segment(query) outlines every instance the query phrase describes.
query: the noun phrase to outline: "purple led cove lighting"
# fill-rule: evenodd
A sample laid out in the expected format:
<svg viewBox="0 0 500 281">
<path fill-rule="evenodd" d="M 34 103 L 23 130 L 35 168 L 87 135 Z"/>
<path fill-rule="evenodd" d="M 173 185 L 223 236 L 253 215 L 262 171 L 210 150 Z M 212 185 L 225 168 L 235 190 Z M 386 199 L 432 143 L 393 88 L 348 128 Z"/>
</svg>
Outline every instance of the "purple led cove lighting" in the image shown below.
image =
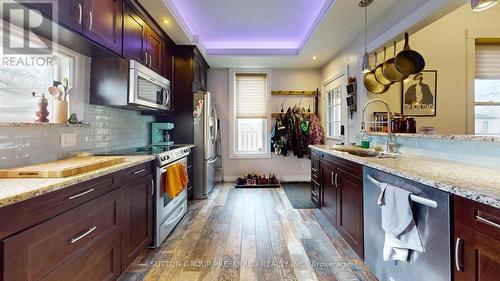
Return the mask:
<svg viewBox="0 0 500 281">
<path fill-rule="evenodd" d="M 301 50 L 334 0 L 201 0 L 164 0 L 180 24 L 191 37 L 196 36 L 207 54 L 255 55 L 297 55 Z"/>
</svg>

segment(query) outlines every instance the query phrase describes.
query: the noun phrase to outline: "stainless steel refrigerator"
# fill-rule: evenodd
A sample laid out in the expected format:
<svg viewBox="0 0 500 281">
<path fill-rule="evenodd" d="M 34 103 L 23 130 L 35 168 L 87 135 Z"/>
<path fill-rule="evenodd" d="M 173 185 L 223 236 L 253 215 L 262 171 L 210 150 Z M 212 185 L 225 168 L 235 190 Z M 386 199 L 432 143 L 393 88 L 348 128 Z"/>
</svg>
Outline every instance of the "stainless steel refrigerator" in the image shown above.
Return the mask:
<svg viewBox="0 0 500 281">
<path fill-rule="evenodd" d="M 194 189 L 193 196 L 197 199 L 206 199 L 209 193 L 213 190 L 215 183 L 214 179 L 217 156 L 216 146 L 218 133 L 217 114 L 214 106 L 213 97 L 209 92 L 196 92 L 194 95 L 194 100 L 193 104 L 194 108 L 193 118 L 195 151 L 195 158 L 194 162 L 196 174 L 201 175 L 195 177 L 193 189 Z"/>
</svg>

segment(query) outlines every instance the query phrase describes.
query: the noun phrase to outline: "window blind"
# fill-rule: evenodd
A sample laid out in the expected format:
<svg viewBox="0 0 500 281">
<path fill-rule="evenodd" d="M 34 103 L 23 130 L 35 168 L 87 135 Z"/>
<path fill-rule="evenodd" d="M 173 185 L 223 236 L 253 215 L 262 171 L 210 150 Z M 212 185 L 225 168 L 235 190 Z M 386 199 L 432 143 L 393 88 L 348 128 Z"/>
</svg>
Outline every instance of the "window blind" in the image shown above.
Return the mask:
<svg viewBox="0 0 500 281">
<path fill-rule="evenodd" d="M 476 51 L 475 55 L 476 65 L 476 79 L 489 79 L 500 80 L 500 45 L 496 44 L 476 44 Z"/>
<path fill-rule="evenodd" d="M 268 111 L 267 88 L 267 75 L 258 73 L 237 73 L 235 76 L 235 118 L 267 118 Z"/>
</svg>

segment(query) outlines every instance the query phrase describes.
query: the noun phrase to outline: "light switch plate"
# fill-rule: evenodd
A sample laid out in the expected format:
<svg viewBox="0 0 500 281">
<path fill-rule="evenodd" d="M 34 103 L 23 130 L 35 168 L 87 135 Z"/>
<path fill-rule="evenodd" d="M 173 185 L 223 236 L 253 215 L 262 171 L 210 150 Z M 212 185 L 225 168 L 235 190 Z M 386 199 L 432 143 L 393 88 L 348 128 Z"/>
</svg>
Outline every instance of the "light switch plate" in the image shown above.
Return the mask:
<svg viewBox="0 0 500 281">
<path fill-rule="evenodd" d="M 69 147 L 76 146 L 76 134 L 74 133 L 69 133 L 67 134 L 61 134 L 61 147 Z"/>
</svg>

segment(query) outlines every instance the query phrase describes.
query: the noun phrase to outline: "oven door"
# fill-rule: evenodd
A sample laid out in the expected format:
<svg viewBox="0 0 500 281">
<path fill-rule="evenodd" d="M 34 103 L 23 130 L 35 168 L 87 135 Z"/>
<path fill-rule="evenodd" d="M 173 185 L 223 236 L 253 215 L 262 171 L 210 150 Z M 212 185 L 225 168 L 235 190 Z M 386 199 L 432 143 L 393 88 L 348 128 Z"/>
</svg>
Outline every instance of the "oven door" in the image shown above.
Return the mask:
<svg viewBox="0 0 500 281">
<path fill-rule="evenodd" d="M 129 86 L 129 103 L 135 105 L 156 109 L 166 110 L 167 111 L 171 110 L 171 102 L 170 81 L 144 66 L 134 61 L 130 61 Z"/>
<path fill-rule="evenodd" d="M 185 189 L 177 196 L 175 198 L 171 198 L 167 192 L 165 192 L 165 187 L 168 182 L 166 182 L 166 173 L 168 168 L 173 165 L 182 162 L 187 168 L 187 157 L 184 157 L 163 167 L 157 168 L 156 194 L 156 209 L 158 224 L 164 221 L 177 206 L 187 199 L 187 190 Z"/>
</svg>

